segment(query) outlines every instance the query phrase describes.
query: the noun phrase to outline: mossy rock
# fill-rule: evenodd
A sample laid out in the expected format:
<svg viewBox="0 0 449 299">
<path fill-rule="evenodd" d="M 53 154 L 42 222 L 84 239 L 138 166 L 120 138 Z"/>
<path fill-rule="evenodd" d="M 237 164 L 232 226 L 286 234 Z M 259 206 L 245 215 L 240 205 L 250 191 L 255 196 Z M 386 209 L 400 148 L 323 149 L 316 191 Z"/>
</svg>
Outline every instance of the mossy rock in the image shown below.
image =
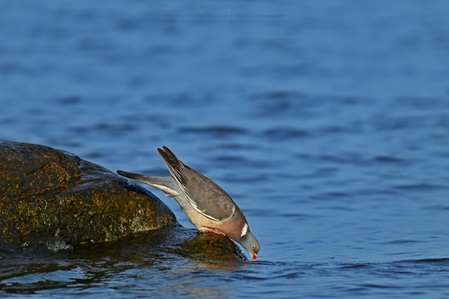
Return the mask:
<svg viewBox="0 0 449 299">
<path fill-rule="evenodd" d="M 37 242 L 41 243 L 59 241 L 73 245 L 114 240 L 134 233 L 178 225 L 174 215 L 167 206 L 151 193 L 136 185 L 130 184 L 127 180 L 100 166 L 63 151 L 40 145 L 5 141 L 0 141 L 0 243 L 12 244 L 17 246 L 32 245 Z"/>
</svg>

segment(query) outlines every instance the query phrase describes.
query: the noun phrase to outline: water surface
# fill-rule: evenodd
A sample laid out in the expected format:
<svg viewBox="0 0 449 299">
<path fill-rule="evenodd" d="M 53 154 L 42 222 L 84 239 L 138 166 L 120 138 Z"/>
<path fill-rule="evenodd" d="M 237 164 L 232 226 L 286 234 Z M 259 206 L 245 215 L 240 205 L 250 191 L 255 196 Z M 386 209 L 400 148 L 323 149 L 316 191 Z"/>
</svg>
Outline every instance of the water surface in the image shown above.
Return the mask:
<svg viewBox="0 0 449 299">
<path fill-rule="evenodd" d="M 120 169 L 157 175 L 168 174 L 155 149 L 166 144 L 186 163 L 218 182 L 241 206 L 262 246 L 258 262 L 233 265 L 201 263 L 180 255 L 154 254 L 143 237 L 107 245 L 52 252 L 44 248 L 35 253 L 27 250 L 12 253 L 5 250 L 0 254 L 0 293 L 7 296 L 30 294 L 36 297 L 68 298 L 77 296 L 118 298 L 131 297 L 290 298 L 294 297 L 371 298 L 443 298 L 449 296 L 449 236 L 448 232 L 449 156 L 449 55 L 449 6 L 446 1 L 340 1 L 336 2 L 292 1 L 248 3 L 230 2 L 225 3 L 181 2 L 109 1 L 99 6 L 89 1 L 63 2 L 39 1 L 31 3 L 3 2 L 0 7 L 0 139 L 38 143 L 64 149 L 113 170 Z M 193 228 L 173 200 L 165 200 L 184 226 Z"/>
</svg>

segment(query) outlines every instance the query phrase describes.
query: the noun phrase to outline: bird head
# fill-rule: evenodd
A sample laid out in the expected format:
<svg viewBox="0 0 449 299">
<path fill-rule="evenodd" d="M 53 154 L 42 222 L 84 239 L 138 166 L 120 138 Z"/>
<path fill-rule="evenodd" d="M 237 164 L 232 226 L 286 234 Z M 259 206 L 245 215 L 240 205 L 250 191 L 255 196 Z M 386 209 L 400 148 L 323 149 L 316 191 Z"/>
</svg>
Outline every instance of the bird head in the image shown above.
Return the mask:
<svg viewBox="0 0 449 299">
<path fill-rule="evenodd" d="M 257 240 L 254 236 L 249 229 L 248 229 L 246 233 L 237 241 L 249 254 L 251 258 L 252 261 L 256 261 L 258 252 L 259 252 L 260 248 L 259 242 Z"/>
</svg>

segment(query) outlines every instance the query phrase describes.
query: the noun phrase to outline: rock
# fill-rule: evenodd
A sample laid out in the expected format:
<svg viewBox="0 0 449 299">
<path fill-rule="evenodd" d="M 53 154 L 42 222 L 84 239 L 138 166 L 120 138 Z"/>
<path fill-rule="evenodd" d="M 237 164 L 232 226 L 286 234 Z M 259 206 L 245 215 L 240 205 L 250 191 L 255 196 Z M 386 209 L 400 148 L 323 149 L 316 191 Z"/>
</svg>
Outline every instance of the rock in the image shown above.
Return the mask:
<svg viewBox="0 0 449 299">
<path fill-rule="evenodd" d="M 176 218 L 169 208 L 150 192 L 136 185 L 130 184 L 127 180 L 100 166 L 63 151 L 40 145 L 4 141 L 0 141 L 0 244 L 11 244 L 17 246 L 34 246 L 38 244 L 61 242 L 72 245 L 109 241 L 139 232 L 159 229 L 168 226 L 178 226 Z"/>
<path fill-rule="evenodd" d="M 212 262 L 216 263 L 220 261 L 226 261 L 227 266 L 230 259 L 235 258 L 242 260 L 247 260 L 247 259 L 240 249 L 228 238 L 221 235 L 210 233 L 197 233 L 196 235 L 181 243 L 181 248 L 180 253 L 192 257 L 194 260 L 209 264 Z"/>
</svg>

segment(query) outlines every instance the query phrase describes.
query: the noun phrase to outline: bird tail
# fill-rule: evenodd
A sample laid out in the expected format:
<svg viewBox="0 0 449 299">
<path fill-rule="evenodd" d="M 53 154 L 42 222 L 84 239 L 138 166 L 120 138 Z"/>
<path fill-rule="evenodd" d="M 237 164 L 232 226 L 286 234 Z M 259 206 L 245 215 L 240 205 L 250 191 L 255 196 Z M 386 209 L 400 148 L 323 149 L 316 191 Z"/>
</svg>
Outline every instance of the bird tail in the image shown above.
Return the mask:
<svg viewBox="0 0 449 299">
<path fill-rule="evenodd" d="M 117 173 L 122 176 L 132 179 L 137 180 L 144 182 L 146 181 L 147 177 L 147 176 L 135 173 L 125 171 L 121 170 L 117 170 Z"/>
<path fill-rule="evenodd" d="M 172 177 L 165 177 L 147 176 L 140 174 L 125 171 L 121 170 L 117 170 L 117 173 L 125 177 L 143 182 L 164 192 L 166 196 L 175 196 L 179 195 L 180 191 L 178 186 L 175 182 Z"/>
</svg>

